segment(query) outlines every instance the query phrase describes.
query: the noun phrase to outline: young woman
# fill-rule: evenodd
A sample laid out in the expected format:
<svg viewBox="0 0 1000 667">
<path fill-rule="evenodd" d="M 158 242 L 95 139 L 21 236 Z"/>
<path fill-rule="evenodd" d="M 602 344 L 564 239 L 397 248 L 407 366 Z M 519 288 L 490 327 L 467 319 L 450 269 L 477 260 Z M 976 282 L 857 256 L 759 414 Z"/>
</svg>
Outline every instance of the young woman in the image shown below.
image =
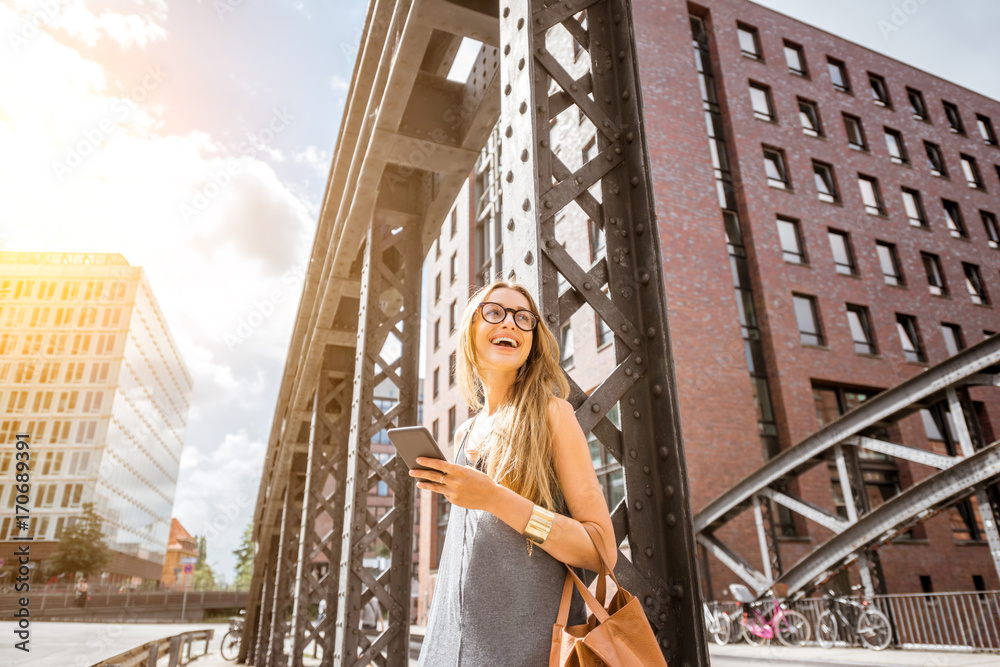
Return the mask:
<svg viewBox="0 0 1000 667">
<path fill-rule="evenodd" d="M 420 458 L 417 462 L 434 470 L 413 470 L 419 488 L 441 494 L 453 504 L 419 663 L 427 667 L 477 666 L 533 667 L 546 664 L 568 564 L 596 571 L 601 567 L 598 553 L 580 521 L 594 522 L 601 526 L 612 567 L 618 551 L 607 506 L 596 476 L 586 438 L 567 400 L 568 386 L 560 368 L 557 340 L 542 322 L 531 294 L 520 285 L 497 281 L 481 289 L 470 299 L 459 328 L 456 377 L 466 402 L 479 412 L 456 431 L 456 463 Z M 583 603 L 575 591 L 569 625 L 586 622 Z"/>
</svg>

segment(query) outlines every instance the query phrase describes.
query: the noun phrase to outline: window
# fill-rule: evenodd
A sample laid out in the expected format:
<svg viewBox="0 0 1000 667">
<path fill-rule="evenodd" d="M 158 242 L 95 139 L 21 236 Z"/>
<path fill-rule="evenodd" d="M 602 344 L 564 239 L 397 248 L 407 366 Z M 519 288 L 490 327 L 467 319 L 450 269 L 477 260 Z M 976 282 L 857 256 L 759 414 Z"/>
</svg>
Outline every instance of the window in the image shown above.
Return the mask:
<svg viewBox="0 0 1000 667">
<path fill-rule="evenodd" d="M 817 189 L 819 200 L 831 203 L 839 203 L 840 198 L 837 189 L 832 165 L 813 160 L 814 180 Z"/>
<path fill-rule="evenodd" d="M 595 313 L 595 326 L 597 338 L 597 347 L 601 348 L 606 345 L 611 343 L 613 339 L 613 333 L 611 329 L 605 321 L 600 316 Z"/>
<path fill-rule="evenodd" d="M 454 443 L 455 432 L 457 427 L 457 410 L 455 406 L 452 406 L 448 412 L 449 434 L 449 442 Z"/>
<path fill-rule="evenodd" d="M 922 204 L 920 192 L 904 187 L 901 189 L 904 206 L 911 226 L 922 227 L 927 227 L 926 216 Z"/>
<path fill-rule="evenodd" d="M 435 303 L 439 302 L 441 297 L 441 275 L 442 274 L 438 273 L 435 278 Z"/>
<path fill-rule="evenodd" d="M 986 306 L 989 302 L 984 283 L 978 266 L 973 264 L 963 262 L 963 269 L 967 288 L 973 303 Z"/>
<path fill-rule="evenodd" d="M 440 392 L 440 387 L 439 368 L 435 368 L 432 374 L 432 395 L 433 399 L 438 399 Z"/>
<path fill-rule="evenodd" d="M 863 130 L 861 119 L 855 116 L 845 113 L 843 116 L 846 134 L 850 148 L 861 151 L 867 151 L 868 147 Z"/>
<path fill-rule="evenodd" d="M 457 278 L 457 252 L 451 256 L 450 261 L 450 283 L 454 283 Z"/>
<path fill-rule="evenodd" d="M 457 323 L 457 300 L 451 303 L 449 307 L 449 327 L 450 333 L 454 333 L 456 331 Z"/>
<path fill-rule="evenodd" d="M 433 328 L 433 338 L 434 350 L 440 349 L 440 317 L 435 322 Z"/>
<path fill-rule="evenodd" d="M 1000 229 L 998 229 L 997 220 L 995 215 L 988 211 L 980 210 L 980 214 L 988 240 L 988 244 L 990 248 L 996 249 L 1000 248 Z"/>
<path fill-rule="evenodd" d="M 962 215 L 958 203 L 953 201 L 942 199 L 942 203 L 945 213 L 946 223 L 951 235 L 956 238 L 967 238 L 967 234 Z"/>
<path fill-rule="evenodd" d="M 891 161 L 897 164 L 908 164 L 909 162 L 902 134 L 898 131 L 885 127 L 885 140 Z"/>
<path fill-rule="evenodd" d="M 457 232 L 457 207 L 451 211 L 450 216 L 450 237 L 453 239 Z"/>
<path fill-rule="evenodd" d="M 929 119 L 925 102 L 921 91 L 907 87 L 907 95 L 910 103 L 913 118 L 919 120 L 928 121 Z"/>
<path fill-rule="evenodd" d="M 764 148 L 764 162 L 768 185 L 780 189 L 790 189 L 790 184 L 785 162 L 783 150 L 770 148 Z"/>
<path fill-rule="evenodd" d="M 885 283 L 889 285 L 902 286 L 905 282 L 901 269 L 896 247 L 894 244 L 880 241 L 876 241 L 876 249 Z"/>
<path fill-rule="evenodd" d="M 588 220 L 588 228 L 590 240 L 591 258 L 591 262 L 595 261 L 606 254 L 606 236 L 605 232 L 602 228 L 592 221 Z"/>
<path fill-rule="evenodd" d="M 947 172 L 942 152 L 938 145 L 930 142 L 925 141 L 924 144 L 930 168 L 932 174 L 936 176 L 947 177 Z"/>
<path fill-rule="evenodd" d="M 885 210 L 879 188 L 877 179 L 859 174 L 858 181 L 859 187 L 864 205 L 867 212 L 872 215 L 885 215 Z"/>
<path fill-rule="evenodd" d="M 920 339 L 915 317 L 909 315 L 897 314 L 897 332 L 899 336 L 906 360 L 913 362 L 924 362 L 926 358 Z"/>
<path fill-rule="evenodd" d="M 993 127 L 990 118 L 980 114 L 976 114 L 977 126 L 981 137 L 986 144 L 994 146 L 998 144 L 996 135 Z"/>
<path fill-rule="evenodd" d="M 955 324 L 947 323 L 941 323 L 941 330 L 949 356 L 953 356 L 965 348 L 964 340 L 962 334 L 960 326 Z"/>
<path fill-rule="evenodd" d="M 570 322 L 566 322 L 561 329 L 560 346 L 561 360 L 561 364 L 564 369 L 572 368 L 574 364 L 574 348 L 573 333 Z"/>
<path fill-rule="evenodd" d="M 808 76 L 803 48 L 799 45 L 786 40 L 784 43 L 784 54 L 789 71 L 794 74 L 801 76 Z"/>
<path fill-rule="evenodd" d="M 591 161 L 595 157 L 597 156 L 596 136 L 592 136 L 582 149 L 582 161 L 584 165 Z"/>
<path fill-rule="evenodd" d="M 436 442 L 440 442 L 440 437 L 439 420 L 435 419 L 432 423 L 432 436 Z"/>
<path fill-rule="evenodd" d="M 769 87 L 762 84 L 750 83 L 749 87 L 753 112 L 755 118 L 767 121 L 776 121 Z"/>
<path fill-rule="evenodd" d="M 870 322 L 869 311 L 867 307 L 851 304 L 847 304 L 846 309 L 848 321 L 854 345 L 854 352 L 860 354 L 876 354 L 876 348 Z"/>
<path fill-rule="evenodd" d="M 457 368 L 456 357 L 456 352 L 452 352 L 449 356 L 449 387 L 455 386 L 456 382 L 456 372 Z"/>
<path fill-rule="evenodd" d="M 872 91 L 873 100 L 877 106 L 891 107 L 891 102 L 889 97 L 888 90 L 885 80 L 882 76 L 869 73 L 869 79 Z"/>
<path fill-rule="evenodd" d="M 959 134 L 965 134 L 964 126 L 961 119 L 958 108 L 955 104 L 946 101 L 942 101 L 943 106 L 950 131 Z"/>
<path fill-rule="evenodd" d="M 960 154 L 960 160 L 963 173 L 969 187 L 982 190 L 984 186 L 975 158 L 964 154 Z"/>
<path fill-rule="evenodd" d="M 804 134 L 815 137 L 823 136 L 818 108 L 816 103 L 798 97 L 799 115 Z"/>
<path fill-rule="evenodd" d="M 755 59 L 761 59 L 761 54 L 758 32 L 756 28 L 745 24 L 737 24 L 738 41 L 743 55 Z"/>
<path fill-rule="evenodd" d="M 938 296 L 946 296 L 948 293 L 947 285 L 944 276 L 939 257 L 934 254 L 922 252 L 921 255 L 927 277 L 930 294 Z"/>
<path fill-rule="evenodd" d="M 819 346 L 825 344 L 822 336 L 815 297 L 807 295 L 793 294 L 793 302 L 800 338 L 802 344 Z"/>
<path fill-rule="evenodd" d="M 842 231 L 830 229 L 828 234 L 836 272 L 843 275 L 857 275 L 857 270 L 849 235 L 848 233 Z"/>
<path fill-rule="evenodd" d="M 834 90 L 845 92 L 850 92 L 850 87 L 848 78 L 846 68 L 843 62 L 833 58 L 828 58 L 828 70 Z"/>
<path fill-rule="evenodd" d="M 803 264 L 807 263 L 806 257 L 802 242 L 798 221 L 778 217 L 777 222 L 778 233 L 784 261 L 799 264 Z"/>
</svg>

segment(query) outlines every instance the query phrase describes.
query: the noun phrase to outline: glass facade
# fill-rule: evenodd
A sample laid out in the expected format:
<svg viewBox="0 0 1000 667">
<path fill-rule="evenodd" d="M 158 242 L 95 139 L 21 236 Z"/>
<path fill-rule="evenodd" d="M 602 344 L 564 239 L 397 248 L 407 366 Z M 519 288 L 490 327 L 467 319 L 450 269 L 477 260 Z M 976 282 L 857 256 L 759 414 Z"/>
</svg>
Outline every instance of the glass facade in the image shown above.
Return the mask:
<svg viewBox="0 0 1000 667">
<path fill-rule="evenodd" d="M 0 257 L 0 363 L 0 467 L 8 466 L 15 432 L 26 432 L 31 436 L 34 465 L 31 533 L 36 540 L 53 541 L 80 515 L 83 504 L 91 502 L 104 522 L 105 540 L 113 550 L 156 564 L 156 568 L 132 564 L 131 571 L 111 574 L 157 579 L 165 554 L 192 387 L 191 380 L 141 268 L 131 266 L 119 255 L 5 253 Z M 1 541 L 16 535 L 14 526 L 2 526 Z M 0 503 L 14 502 L 6 488 L 0 491 Z"/>
</svg>

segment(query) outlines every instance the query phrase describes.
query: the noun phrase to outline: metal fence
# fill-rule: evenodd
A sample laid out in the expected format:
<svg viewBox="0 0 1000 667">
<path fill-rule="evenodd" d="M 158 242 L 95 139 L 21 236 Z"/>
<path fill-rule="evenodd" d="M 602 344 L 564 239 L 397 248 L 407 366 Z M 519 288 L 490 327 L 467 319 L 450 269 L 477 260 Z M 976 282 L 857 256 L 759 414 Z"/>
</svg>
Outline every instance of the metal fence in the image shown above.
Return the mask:
<svg viewBox="0 0 1000 667">
<path fill-rule="evenodd" d="M 1000 652 L 1000 590 L 967 592 L 899 594 L 874 596 L 874 605 L 889 618 L 893 631 L 892 647 L 903 649 L 919 649 Z M 816 623 L 825 606 L 822 598 L 806 598 L 789 603 L 788 606 L 804 614 L 814 629 L 812 643 L 816 643 L 815 633 Z M 731 641 L 739 641 L 739 604 L 734 602 L 720 602 L 715 604 L 733 618 L 733 633 Z"/>
</svg>

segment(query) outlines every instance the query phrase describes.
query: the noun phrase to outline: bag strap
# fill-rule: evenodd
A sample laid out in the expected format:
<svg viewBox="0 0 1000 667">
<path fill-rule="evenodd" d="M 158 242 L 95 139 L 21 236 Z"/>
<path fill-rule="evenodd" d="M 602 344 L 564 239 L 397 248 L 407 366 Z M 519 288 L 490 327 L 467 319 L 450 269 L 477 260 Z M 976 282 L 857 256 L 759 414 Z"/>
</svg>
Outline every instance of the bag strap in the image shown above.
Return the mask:
<svg viewBox="0 0 1000 667">
<path fill-rule="evenodd" d="M 576 586 L 587 605 L 602 624 L 610 617 L 605 609 L 606 595 L 606 577 L 610 576 L 612 580 L 620 588 L 613 571 L 609 568 L 603 540 L 603 532 L 599 524 L 587 521 L 581 522 L 600 556 L 600 569 L 598 573 L 597 598 L 593 595 L 568 564 L 565 564 L 567 568 L 567 574 L 564 586 L 557 620 L 557 624 L 564 627 L 567 622 L 573 587 Z"/>
</svg>

